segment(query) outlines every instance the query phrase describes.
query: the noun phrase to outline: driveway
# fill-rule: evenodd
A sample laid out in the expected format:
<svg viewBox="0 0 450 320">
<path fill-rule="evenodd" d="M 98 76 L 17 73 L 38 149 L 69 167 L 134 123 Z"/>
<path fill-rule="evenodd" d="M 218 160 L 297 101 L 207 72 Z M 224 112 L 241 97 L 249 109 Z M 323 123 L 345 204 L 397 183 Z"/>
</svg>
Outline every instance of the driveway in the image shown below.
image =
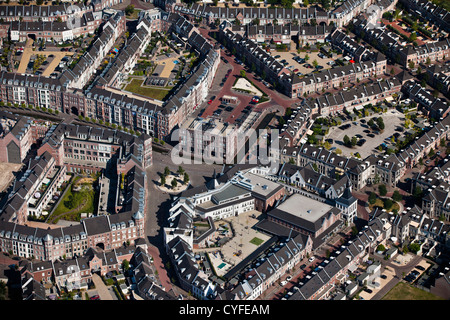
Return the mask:
<svg viewBox="0 0 450 320">
<path fill-rule="evenodd" d="M 92 279 L 95 286 L 95 290 L 89 290 L 88 293 L 90 297 L 94 296 L 94 295 L 98 294 L 101 300 L 117 300 L 117 298 L 113 291 L 112 287 L 109 287 L 104 284 L 101 278 L 98 274 L 94 273 L 92 275 Z"/>
</svg>

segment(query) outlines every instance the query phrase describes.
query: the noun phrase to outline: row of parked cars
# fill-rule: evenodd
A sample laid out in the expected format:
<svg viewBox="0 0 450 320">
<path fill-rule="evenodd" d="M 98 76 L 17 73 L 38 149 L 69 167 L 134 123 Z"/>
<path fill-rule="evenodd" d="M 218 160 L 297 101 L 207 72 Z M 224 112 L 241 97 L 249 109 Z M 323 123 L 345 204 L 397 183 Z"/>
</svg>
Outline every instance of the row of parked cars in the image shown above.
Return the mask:
<svg viewBox="0 0 450 320">
<path fill-rule="evenodd" d="M 407 276 L 405 276 L 404 280 L 411 283 L 415 281 L 418 277 L 420 274 L 420 272 L 416 270 L 412 270 Z M 422 271 L 425 271 L 425 268 L 421 266 L 417 266 L 414 268 Z"/>
</svg>

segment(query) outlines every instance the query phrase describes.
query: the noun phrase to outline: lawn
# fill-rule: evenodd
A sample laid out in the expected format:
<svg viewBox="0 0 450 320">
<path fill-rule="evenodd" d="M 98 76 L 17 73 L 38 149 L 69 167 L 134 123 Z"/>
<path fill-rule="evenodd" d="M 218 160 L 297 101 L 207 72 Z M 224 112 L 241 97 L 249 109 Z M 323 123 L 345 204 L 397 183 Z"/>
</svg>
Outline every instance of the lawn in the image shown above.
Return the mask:
<svg viewBox="0 0 450 320">
<path fill-rule="evenodd" d="M 369 210 L 372 211 L 374 207 L 377 207 L 384 208 L 384 203 L 382 199 L 378 198 L 377 198 L 376 202 L 372 205 L 373 204 L 369 204 Z M 397 202 L 393 201 L 393 204 L 391 208 L 390 209 L 386 209 L 387 212 L 390 212 L 396 209 L 398 213 L 398 211 L 400 208 L 399 204 Z"/>
<path fill-rule="evenodd" d="M 80 184 L 80 190 L 76 191 L 72 188 L 81 177 L 76 177 L 68 188 L 68 189 L 64 196 L 59 203 L 57 208 L 53 211 L 52 216 L 49 220 L 55 223 L 58 219 L 62 218 L 66 220 L 75 221 L 79 221 L 81 216 L 79 215 L 82 213 L 93 213 L 95 208 L 94 204 L 95 200 L 95 191 L 92 184 Z"/>
<path fill-rule="evenodd" d="M 143 87 L 142 84 L 144 80 L 136 79 L 132 79 L 130 83 L 126 86 L 124 90 L 138 94 L 144 96 L 156 99 L 162 101 L 170 91 L 171 88 L 163 89 L 147 87 Z"/>
<path fill-rule="evenodd" d="M 443 299 L 426 291 L 417 288 L 405 283 L 400 282 L 383 297 L 382 300 L 443 300 Z"/>
<path fill-rule="evenodd" d="M 259 238 L 255 237 L 251 240 L 250 239 L 250 243 L 251 243 L 257 246 L 261 245 L 261 244 L 265 241 Z"/>
</svg>

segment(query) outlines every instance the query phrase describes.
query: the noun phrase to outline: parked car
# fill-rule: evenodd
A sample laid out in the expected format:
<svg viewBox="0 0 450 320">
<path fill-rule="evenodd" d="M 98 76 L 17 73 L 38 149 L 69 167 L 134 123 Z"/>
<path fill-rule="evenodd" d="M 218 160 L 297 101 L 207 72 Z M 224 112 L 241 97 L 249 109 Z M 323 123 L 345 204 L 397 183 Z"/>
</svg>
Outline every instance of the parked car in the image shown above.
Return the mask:
<svg viewBox="0 0 450 320">
<path fill-rule="evenodd" d="M 415 267 L 417 269 L 423 271 L 425 271 L 425 268 L 419 265 Z"/>
<path fill-rule="evenodd" d="M 95 295 L 91 297 L 90 296 L 90 300 L 100 300 L 100 299 L 99 295 Z"/>
<path fill-rule="evenodd" d="M 313 255 L 311 258 L 310 257 L 308 261 L 310 262 L 310 263 L 314 261 L 315 259 L 315 258 Z"/>
</svg>

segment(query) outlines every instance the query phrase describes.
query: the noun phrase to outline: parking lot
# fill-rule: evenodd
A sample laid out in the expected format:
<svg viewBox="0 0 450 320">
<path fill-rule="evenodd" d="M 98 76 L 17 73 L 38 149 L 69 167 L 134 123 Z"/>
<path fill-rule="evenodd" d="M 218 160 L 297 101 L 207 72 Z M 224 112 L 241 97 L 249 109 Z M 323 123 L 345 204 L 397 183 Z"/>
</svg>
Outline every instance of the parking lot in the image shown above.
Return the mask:
<svg viewBox="0 0 450 320">
<path fill-rule="evenodd" d="M 403 126 L 404 121 L 405 119 L 402 113 L 394 109 L 382 114 L 377 114 L 367 118 L 354 121 L 348 121 L 339 126 L 330 127 L 328 135 L 324 138 L 331 143 L 331 149 L 339 148 L 344 156 L 349 156 L 351 154 L 359 153 L 362 159 L 363 159 L 377 151 L 375 149 L 384 142 L 387 146 L 391 136 L 396 133 L 396 128 Z M 367 124 L 370 118 L 382 117 L 386 128 L 380 132 L 372 130 Z M 364 139 L 365 143 L 361 146 L 357 145 L 352 148 L 345 146 L 343 140 L 346 134 L 350 138 L 356 136 L 359 140 Z M 340 128 L 346 124 L 351 126 L 345 129 Z M 329 139 L 333 139 L 332 143 Z"/>
<path fill-rule="evenodd" d="M 299 75 L 305 75 L 310 73 L 315 70 L 313 66 L 313 61 L 316 60 L 320 69 L 329 69 L 333 66 L 328 63 L 333 63 L 335 59 L 342 57 L 342 55 L 338 55 L 334 58 L 329 58 L 323 55 L 319 52 L 303 52 L 299 53 L 295 52 L 277 52 L 275 51 L 271 54 L 288 68 L 295 73 Z M 307 61 L 300 60 L 301 62 L 297 62 L 294 58 L 298 56 L 303 60 L 308 54 L 309 58 Z"/>
</svg>

